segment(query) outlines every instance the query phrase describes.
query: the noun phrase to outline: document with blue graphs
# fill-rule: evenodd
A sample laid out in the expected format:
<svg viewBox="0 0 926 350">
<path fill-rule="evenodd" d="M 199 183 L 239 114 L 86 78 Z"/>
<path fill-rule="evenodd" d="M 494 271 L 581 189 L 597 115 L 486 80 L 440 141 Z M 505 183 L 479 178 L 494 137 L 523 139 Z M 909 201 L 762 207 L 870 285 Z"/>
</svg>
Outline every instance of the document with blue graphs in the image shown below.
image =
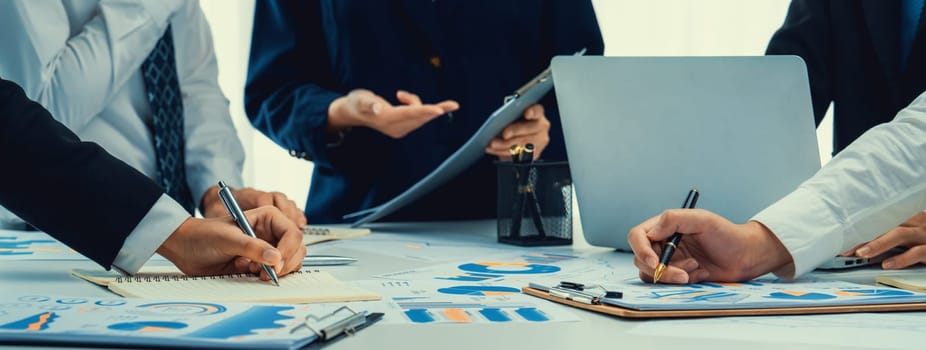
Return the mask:
<svg viewBox="0 0 926 350">
<path fill-rule="evenodd" d="M 795 282 L 786 282 L 771 278 L 766 278 L 737 283 L 702 283 L 683 285 L 673 285 L 645 283 L 636 278 L 629 278 L 625 280 L 557 282 L 551 280 L 531 282 L 523 291 L 532 295 L 578 307 L 625 317 L 690 317 L 777 314 L 799 314 L 926 310 L 926 294 L 899 289 L 837 281 L 806 279 Z"/>
<path fill-rule="evenodd" d="M 157 301 L 140 299 L 68 297 L 45 295 L 0 296 L 0 344 L 54 344 L 111 346 L 211 348 L 223 349 L 246 348 L 281 349 L 298 349 L 319 339 L 320 335 L 314 332 L 338 321 L 356 316 L 365 316 L 364 312 L 356 312 L 330 304 L 297 305 L 184 301 Z"/>
</svg>

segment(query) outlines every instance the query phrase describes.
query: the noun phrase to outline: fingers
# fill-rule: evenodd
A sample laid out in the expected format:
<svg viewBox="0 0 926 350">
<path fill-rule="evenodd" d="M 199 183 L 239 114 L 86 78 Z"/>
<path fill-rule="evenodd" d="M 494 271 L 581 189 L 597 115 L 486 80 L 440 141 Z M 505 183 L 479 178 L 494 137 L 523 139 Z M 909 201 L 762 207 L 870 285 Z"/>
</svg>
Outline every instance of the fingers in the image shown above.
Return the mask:
<svg viewBox="0 0 926 350">
<path fill-rule="evenodd" d="M 424 104 L 418 95 L 402 90 L 396 91 L 396 97 L 401 105 L 394 106 L 378 95 L 368 90 L 362 89 L 357 89 L 350 92 L 343 103 L 340 99 L 333 102 L 329 110 L 329 123 L 333 125 L 354 126 L 363 126 L 371 128 L 393 138 L 401 138 L 433 119 L 445 114 L 459 109 L 459 104 L 451 100 L 442 101 L 436 104 Z"/>
<path fill-rule="evenodd" d="M 250 188 L 244 188 L 233 191 L 243 210 L 248 210 L 268 206 L 276 207 L 289 219 L 293 221 L 300 229 L 306 225 L 307 221 L 303 212 L 296 203 L 280 192 L 266 192 L 257 190 Z"/>
<path fill-rule="evenodd" d="M 272 206 L 279 208 L 284 215 L 295 223 L 299 229 L 304 228 L 307 223 L 307 220 L 303 212 L 294 201 L 290 199 L 284 194 L 280 192 L 271 192 L 272 202 Z"/>
<path fill-rule="evenodd" d="M 529 143 L 534 145 L 533 159 L 539 159 L 543 151 L 550 142 L 549 134 L 550 124 L 549 120 L 545 117 L 543 105 L 535 104 L 525 110 L 523 120 L 510 124 L 495 138 L 491 141 L 485 150 L 487 154 L 494 155 L 504 160 L 509 148 L 515 145 L 524 145 Z"/>
<path fill-rule="evenodd" d="M 432 120 L 451 111 L 455 110 L 459 107 L 457 103 L 453 101 L 444 101 L 437 105 L 424 105 L 418 95 L 400 89 L 396 94 L 397 99 L 403 105 L 397 106 L 390 106 L 377 115 L 377 119 L 371 122 L 373 128 L 393 138 L 401 138 Z"/>
<path fill-rule="evenodd" d="M 918 245 L 913 247 L 912 247 L 903 253 L 886 259 L 882 263 L 882 268 L 887 269 L 901 269 L 920 263 L 926 263 L 926 245 Z"/>
<path fill-rule="evenodd" d="M 409 92 L 404 90 L 398 90 L 396 93 L 396 97 L 399 102 L 404 105 L 411 106 L 420 106 L 424 105 L 424 104 L 418 95 Z M 459 109 L 459 105 L 456 101 L 450 100 L 446 100 L 441 102 L 431 105 L 439 108 L 445 113 L 455 111 Z"/>
<path fill-rule="evenodd" d="M 280 260 L 275 263 L 279 264 L 274 266 L 278 273 L 285 275 L 300 268 L 302 259 L 305 255 L 305 247 L 302 242 L 303 238 L 302 231 L 277 208 L 269 206 L 247 211 L 246 214 L 254 227 L 257 235 L 267 241 L 276 243 L 276 247 L 281 255 Z"/>
<path fill-rule="evenodd" d="M 219 250 L 230 256 L 236 256 L 235 261 L 236 267 L 247 264 L 264 264 L 274 266 L 281 263 L 282 255 L 280 251 L 264 240 L 237 233 L 227 235 L 221 240 L 216 240 Z"/>
<path fill-rule="evenodd" d="M 659 257 L 653 248 L 652 243 L 646 233 L 653 228 L 659 217 L 657 216 L 649 219 L 637 226 L 631 229 L 627 237 L 631 248 L 635 255 L 635 259 L 638 259 L 645 265 L 642 267 L 638 265 L 643 272 L 643 267 L 647 268 L 650 274 L 654 271 L 658 264 Z"/>
<path fill-rule="evenodd" d="M 545 119 L 544 107 L 540 104 L 534 104 L 526 109 L 524 113 L 524 118 L 528 120 L 536 120 Z"/>
<path fill-rule="evenodd" d="M 843 257 L 856 256 L 856 251 L 868 243 L 866 242 L 857 245 L 850 249 L 843 252 L 837 255 Z"/>
<path fill-rule="evenodd" d="M 447 113 L 455 111 L 459 109 L 459 103 L 455 101 L 451 100 L 447 100 L 436 104 L 436 106 L 437 106 L 442 109 L 445 113 Z"/>
<path fill-rule="evenodd" d="M 684 234 L 697 234 L 703 232 L 717 231 L 715 228 L 724 223 L 725 219 L 707 211 L 700 209 L 670 209 L 663 212 L 659 217 L 652 229 L 647 231 L 648 238 L 652 241 L 663 241 L 676 232 Z"/>
<path fill-rule="evenodd" d="M 663 283 L 678 284 L 682 284 L 689 283 L 689 274 L 685 269 L 674 264 L 669 264 L 665 270 L 659 282 Z M 641 279 L 647 282 L 652 282 L 653 280 L 654 268 L 650 268 L 646 263 L 635 257 L 634 259 L 634 263 L 640 271 Z M 697 263 L 687 262 L 689 269 L 693 266 L 697 266 Z"/>
<path fill-rule="evenodd" d="M 366 89 L 356 89 L 349 93 L 348 98 L 351 102 L 350 105 L 355 112 L 359 114 L 370 114 L 374 115 L 379 114 L 382 110 L 391 105 L 390 103 L 378 95 Z"/>
<path fill-rule="evenodd" d="M 921 227 L 898 226 L 884 234 L 865 244 L 860 249 L 856 250 L 856 254 L 861 257 L 869 258 L 877 256 L 895 247 L 904 246 L 914 246 L 926 244 L 926 231 Z"/>
<path fill-rule="evenodd" d="M 396 97 L 399 102 L 406 105 L 415 106 L 419 106 L 423 104 L 419 96 L 416 94 L 411 93 L 404 90 L 398 90 L 396 93 Z"/>
<path fill-rule="evenodd" d="M 505 140 L 509 140 L 513 138 L 539 134 L 548 134 L 550 123 L 542 114 L 539 119 L 518 121 L 507 126 L 500 134 L 501 138 Z"/>
</svg>

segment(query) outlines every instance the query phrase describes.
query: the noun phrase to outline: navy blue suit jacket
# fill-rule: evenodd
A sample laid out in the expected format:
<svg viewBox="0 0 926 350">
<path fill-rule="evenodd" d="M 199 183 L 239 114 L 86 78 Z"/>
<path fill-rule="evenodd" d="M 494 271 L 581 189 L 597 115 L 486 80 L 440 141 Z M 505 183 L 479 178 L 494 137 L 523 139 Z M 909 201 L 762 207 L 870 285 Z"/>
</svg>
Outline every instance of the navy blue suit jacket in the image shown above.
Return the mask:
<svg viewBox="0 0 926 350">
<path fill-rule="evenodd" d="M 310 223 L 342 222 L 342 215 L 381 204 L 397 195 L 432 171 L 476 131 L 490 113 L 501 105 L 504 98 L 548 66 L 552 56 L 573 53 L 585 47 L 591 55 L 603 54 L 603 43 L 590 0 L 529 0 L 507 1 L 483 0 L 350 0 L 284 1 L 257 1 L 245 99 L 246 111 L 253 125 L 283 147 L 297 153 L 304 152 L 316 164 L 305 212 Z M 451 99 L 460 102 L 461 110 L 438 118 L 398 140 L 371 129 L 355 128 L 347 134 L 340 146 L 330 148 L 324 131 L 328 106 L 333 100 L 357 88 L 366 88 L 396 104 L 395 91 L 402 89 L 418 94 L 426 104 Z M 466 173 L 385 220 L 433 220 L 495 217 L 496 176 L 492 157 L 487 155 Z M 542 156 L 547 160 L 566 159 L 561 128 L 553 94 L 542 101 L 551 124 L 551 143 Z"/>
<path fill-rule="evenodd" d="M 900 3 L 896 0 L 793 0 L 784 24 L 774 35 L 767 48 L 767 54 L 789 54 L 801 56 L 805 60 L 809 72 L 814 111 L 818 125 L 823 118 L 830 103 L 834 105 L 833 152 L 839 152 L 863 133 L 875 125 L 892 120 L 898 111 L 905 107 L 926 89 L 926 33 L 922 17 L 905 69 L 901 67 L 900 46 Z"/>
<path fill-rule="evenodd" d="M 87 257 L 107 268 L 112 264 L 125 239 L 148 212 L 164 191 L 144 175 L 109 154 L 95 143 L 81 142 L 75 134 L 58 122 L 40 105 L 27 99 L 21 88 L 14 83 L 0 79 L 0 164 L 4 165 L 0 175 L 0 204 L 30 224 L 46 232 Z"/>
</svg>

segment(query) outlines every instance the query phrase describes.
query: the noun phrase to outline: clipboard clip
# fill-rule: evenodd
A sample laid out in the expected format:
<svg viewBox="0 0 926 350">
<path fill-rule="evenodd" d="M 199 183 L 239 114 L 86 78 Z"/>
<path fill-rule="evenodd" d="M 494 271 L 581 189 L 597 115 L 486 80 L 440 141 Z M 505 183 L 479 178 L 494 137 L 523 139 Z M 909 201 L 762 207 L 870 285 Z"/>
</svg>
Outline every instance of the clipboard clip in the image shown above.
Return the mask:
<svg viewBox="0 0 926 350">
<path fill-rule="evenodd" d="M 584 284 L 566 281 L 562 281 L 559 285 L 550 287 L 548 293 L 552 296 L 585 304 L 594 305 L 600 304 L 602 298 L 611 298 L 615 299 L 622 298 L 622 292 L 610 291 L 599 285 L 593 285 L 589 286 Z"/>
<path fill-rule="evenodd" d="M 313 314 L 308 314 L 302 323 L 290 330 L 291 335 L 300 329 L 305 328 L 316 334 L 321 341 L 327 341 L 342 335 L 352 335 L 361 329 L 372 324 L 382 318 L 383 313 L 375 313 L 357 312 L 346 306 L 342 306 L 329 314 L 319 317 Z"/>
<path fill-rule="evenodd" d="M 506 96 L 503 101 L 505 105 L 506 104 L 524 95 L 528 91 L 535 86 L 543 82 L 547 79 L 551 78 L 552 74 L 552 69 L 553 68 L 549 67 L 543 71 L 518 89 L 511 95 Z M 586 52 L 586 48 L 582 48 L 582 49 L 574 53 L 574 56 L 582 56 Z"/>
</svg>

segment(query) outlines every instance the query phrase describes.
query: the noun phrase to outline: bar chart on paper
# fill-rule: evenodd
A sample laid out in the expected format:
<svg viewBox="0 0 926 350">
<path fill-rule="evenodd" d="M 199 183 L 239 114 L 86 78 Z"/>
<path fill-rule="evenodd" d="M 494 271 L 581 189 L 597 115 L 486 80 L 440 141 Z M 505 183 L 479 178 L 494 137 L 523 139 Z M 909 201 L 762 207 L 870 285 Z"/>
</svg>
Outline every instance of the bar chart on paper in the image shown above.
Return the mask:
<svg viewBox="0 0 926 350">
<path fill-rule="evenodd" d="M 434 301 L 396 300 L 397 304 L 402 308 L 405 316 L 413 323 L 475 323 L 498 322 L 551 322 L 553 316 L 534 306 L 514 303 L 502 303 L 498 304 Z"/>
<path fill-rule="evenodd" d="M 565 322 L 579 320 L 570 311 L 520 293 L 518 288 L 488 283 L 470 284 L 454 283 L 438 280 L 409 281 L 369 280 L 358 282 L 359 286 L 382 294 L 393 303 L 395 311 L 387 314 L 403 316 L 387 318 L 387 322 L 413 324 L 436 324 L 440 323 L 459 324 Z"/>
<path fill-rule="evenodd" d="M 86 258 L 81 255 L 43 232 L 29 231 L 0 230 L 0 260 L 82 260 Z"/>
</svg>

